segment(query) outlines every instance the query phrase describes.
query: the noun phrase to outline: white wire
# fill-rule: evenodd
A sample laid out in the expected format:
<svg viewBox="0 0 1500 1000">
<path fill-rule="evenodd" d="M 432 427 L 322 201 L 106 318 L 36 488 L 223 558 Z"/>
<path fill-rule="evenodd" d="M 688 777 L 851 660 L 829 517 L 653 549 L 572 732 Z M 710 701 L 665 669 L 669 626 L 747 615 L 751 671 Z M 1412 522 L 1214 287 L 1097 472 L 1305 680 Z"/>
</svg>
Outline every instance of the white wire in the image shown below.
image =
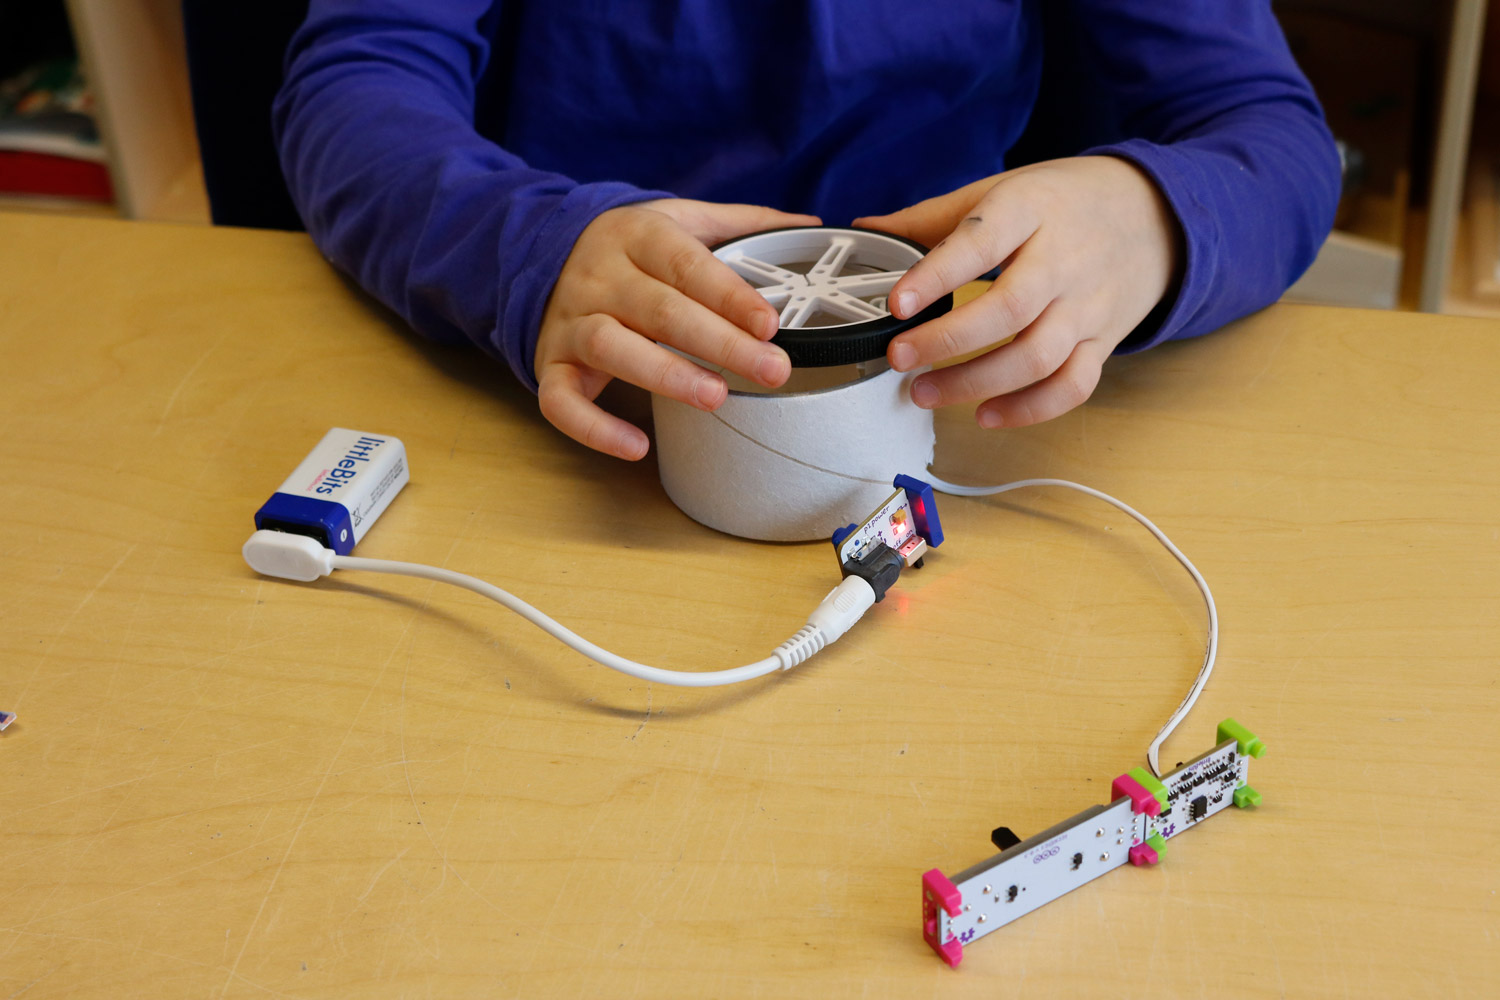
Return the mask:
<svg viewBox="0 0 1500 1000">
<path fill-rule="evenodd" d="M 783 662 L 774 655 L 758 662 L 736 668 L 705 672 L 667 670 L 638 663 L 608 651 L 590 642 L 513 594 L 477 578 L 439 567 L 397 561 L 335 555 L 331 561 L 333 569 L 353 569 L 423 578 L 464 588 L 501 604 L 585 656 L 611 669 L 651 682 L 690 687 L 706 687 L 732 684 L 769 674 L 781 668 Z"/>
<path fill-rule="evenodd" d="M 760 677 L 801 661 L 838 637 L 864 610 L 855 611 L 842 626 L 823 635 L 811 623 L 783 645 L 780 654 L 738 668 L 701 672 L 669 670 L 634 662 L 593 644 L 518 597 L 487 582 L 462 573 L 430 565 L 329 554 L 329 568 L 362 570 L 427 579 L 460 587 L 500 603 L 565 644 L 602 665 L 649 682 L 695 687 L 728 685 Z M 1111 504 L 1143 525 L 1183 565 L 1199 588 L 1208 613 L 1208 636 L 1204 661 L 1186 697 L 1163 726 L 1147 750 L 1147 760 L 1153 772 L 1160 777 L 1159 748 L 1191 710 L 1212 673 L 1218 646 L 1218 614 L 1209 586 L 1197 568 L 1155 524 L 1127 504 L 1099 490 L 1066 480 L 1043 478 L 1022 480 L 994 486 L 965 486 L 944 481 L 928 473 L 927 479 L 940 491 L 955 496 L 989 496 L 1027 487 L 1056 486 L 1076 490 Z"/>
<path fill-rule="evenodd" d="M 1044 478 L 1022 480 L 995 486 L 965 486 L 946 482 L 929 474 L 925 477 L 938 491 L 957 496 L 989 496 L 1027 487 L 1056 486 L 1076 490 L 1109 503 L 1138 521 L 1171 553 L 1188 572 L 1200 590 L 1206 606 L 1208 618 L 1207 646 L 1203 663 L 1186 697 L 1160 730 L 1148 748 L 1147 759 L 1153 773 L 1160 777 L 1161 771 L 1158 761 L 1160 747 L 1190 711 L 1209 679 L 1215 662 L 1218 642 L 1218 617 L 1215 603 L 1208 584 L 1196 567 L 1158 527 L 1142 514 L 1123 502 L 1096 489 L 1067 480 Z"/>
</svg>

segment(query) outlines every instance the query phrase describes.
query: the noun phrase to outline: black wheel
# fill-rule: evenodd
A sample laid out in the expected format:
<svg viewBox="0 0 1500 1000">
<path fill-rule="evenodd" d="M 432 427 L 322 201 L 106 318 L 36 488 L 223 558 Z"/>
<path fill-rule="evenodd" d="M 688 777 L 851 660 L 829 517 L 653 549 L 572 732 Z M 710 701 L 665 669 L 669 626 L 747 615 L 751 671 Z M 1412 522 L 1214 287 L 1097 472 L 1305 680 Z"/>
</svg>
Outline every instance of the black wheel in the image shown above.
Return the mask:
<svg viewBox="0 0 1500 1000">
<path fill-rule="evenodd" d="M 921 244 L 892 234 L 869 230 L 835 227 L 799 227 L 760 232 L 731 240 L 712 248 L 715 255 L 753 285 L 781 315 L 780 331 L 772 341 L 784 349 L 794 367 L 824 367 L 863 363 L 882 357 L 890 341 L 901 332 L 948 312 L 953 305 L 950 293 L 909 319 L 899 320 L 890 314 L 885 298 L 898 279 L 928 252 Z"/>
</svg>

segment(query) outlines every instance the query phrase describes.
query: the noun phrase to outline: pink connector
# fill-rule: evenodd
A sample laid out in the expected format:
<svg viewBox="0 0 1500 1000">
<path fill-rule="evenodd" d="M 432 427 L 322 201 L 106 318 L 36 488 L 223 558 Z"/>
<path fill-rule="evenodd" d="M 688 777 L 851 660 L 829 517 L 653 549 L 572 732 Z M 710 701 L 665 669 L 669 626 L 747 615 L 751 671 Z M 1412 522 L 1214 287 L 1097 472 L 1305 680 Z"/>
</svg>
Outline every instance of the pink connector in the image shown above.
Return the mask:
<svg viewBox="0 0 1500 1000">
<path fill-rule="evenodd" d="M 938 940 L 938 918 L 937 909 L 940 905 L 948 916 L 955 917 L 961 913 L 962 894 L 953 883 L 937 869 L 932 869 L 922 875 L 923 938 L 935 952 L 951 967 L 956 967 L 962 959 L 962 944 L 950 934 L 946 943 Z"/>
<path fill-rule="evenodd" d="M 1137 814 L 1144 812 L 1153 818 L 1160 814 L 1161 804 L 1153 794 L 1127 773 L 1114 779 L 1112 786 L 1112 801 L 1122 796 L 1130 798 L 1132 802 L 1132 811 Z"/>
<path fill-rule="evenodd" d="M 1134 866 L 1148 866 L 1157 864 L 1159 860 L 1158 852 L 1149 844 L 1143 843 L 1129 848 L 1129 859 Z"/>
</svg>

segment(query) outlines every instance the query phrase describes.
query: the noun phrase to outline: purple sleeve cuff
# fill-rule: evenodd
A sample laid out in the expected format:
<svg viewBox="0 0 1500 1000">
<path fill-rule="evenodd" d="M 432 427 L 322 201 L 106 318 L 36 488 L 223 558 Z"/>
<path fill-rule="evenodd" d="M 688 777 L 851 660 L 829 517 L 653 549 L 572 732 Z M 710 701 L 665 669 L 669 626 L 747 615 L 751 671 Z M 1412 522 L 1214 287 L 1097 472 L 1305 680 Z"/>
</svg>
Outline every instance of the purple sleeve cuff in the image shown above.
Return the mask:
<svg viewBox="0 0 1500 1000">
<path fill-rule="evenodd" d="M 538 387 L 534 366 L 536 347 L 543 315 L 563 266 L 584 229 L 603 212 L 624 205 L 674 196 L 666 192 L 643 190 L 622 182 L 602 182 L 576 185 L 560 195 L 540 199 L 533 212 L 517 204 L 518 213 L 532 220 L 532 230 L 511 235 L 512 224 L 500 233 L 501 274 L 513 276 L 508 287 L 499 289 L 498 323 L 490 338 L 490 349 L 504 359 L 522 383 L 535 393 Z M 526 194 L 514 193 L 512 199 L 525 199 Z"/>
<path fill-rule="evenodd" d="M 1199 201 L 1183 171 L 1192 167 L 1177 162 L 1170 147 L 1138 139 L 1087 150 L 1083 155 L 1109 155 L 1128 161 L 1146 174 L 1163 194 L 1178 224 L 1182 239 L 1182 259 L 1173 290 L 1168 292 L 1171 301 L 1161 303 L 1117 348 L 1116 353 L 1127 354 L 1142 351 L 1179 336 L 1192 336 L 1187 331 L 1215 279 L 1219 235 L 1212 212 Z"/>
<path fill-rule="evenodd" d="M 1174 299 L 1161 305 L 1118 349 L 1120 354 L 1142 350 L 1169 340 L 1200 336 L 1271 304 L 1309 267 L 1327 235 L 1338 196 L 1338 165 L 1332 139 L 1319 118 L 1287 116 L 1265 108 L 1247 107 L 1222 116 L 1212 128 L 1168 144 L 1135 139 L 1092 149 L 1083 155 L 1112 155 L 1129 161 L 1147 174 L 1163 193 L 1181 228 L 1183 256 Z"/>
</svg>

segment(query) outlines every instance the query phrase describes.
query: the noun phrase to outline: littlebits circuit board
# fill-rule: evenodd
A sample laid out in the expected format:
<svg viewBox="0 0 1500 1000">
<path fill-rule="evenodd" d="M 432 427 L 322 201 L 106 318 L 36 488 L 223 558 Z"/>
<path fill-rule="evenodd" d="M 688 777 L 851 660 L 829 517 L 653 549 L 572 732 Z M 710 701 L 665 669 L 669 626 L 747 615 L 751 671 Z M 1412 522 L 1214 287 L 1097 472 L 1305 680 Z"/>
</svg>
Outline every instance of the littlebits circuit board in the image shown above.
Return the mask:
<svg viewBox="0 0 1500 1000">
<path fill-rule="evenodd" d="M 1249 760 L 1265 753 L 1263 742 L 1231 718 L 1219 725 L 1216 747 L 1160 778 L 1137 766 L 1113 781 L 1110 804 L 1095 806 L 1024 841 L 1003 826 L 990 835 L 1000 853 L 950 878 L 935 868 L 922 875 L 922 930 L 924 939 L 945 962 L 956 968 L 966 945 L 1102 875 L 1128 863 L 1139 866 L 1158 864 L 1167 840 L 1232 805 L 1243 808 L 1259 804 L 1261 795 L 1248 785 Z M 893 481 L 894 492 L 860 524 L 850 524 L 832 534 L 832 543 L 843 574 L 867 580 L 878 602 L 906 568 L 920 568 L 925 554 L 944 540 L 931 485 L 900 474 Z M 1209 607 L 1212 633 L 1213 605 L 1206 587 L 1186 559 L 1146 520 L 1111 498 L 1105 497 L 1151 529 L 1199 580 Z M 1199 683 L 1213 664 L 1213 638 Z"/>
<path fill-rule="evenodd" d="M 859 525 L 851 524 L 832 533 L 832 542 L 844 576 L 857 575 L 869 581 L 879 601 L 905 568 L 920 568 L 925 554 L 942 543 L 943 535 L 932 487 L 925 482 L 905 475 L 897 475 L 893 481 L 894 492 Z"/>
<path fill-rule="evenodd" d="M 1158 779 L 1144 768 L 1135 768 L 1113 781 L 1111 803 L 1091 808 L 1022 842 L 1006 827 L 996 828 L 991 837 L 1000 853 L 949 878 L 934 868 L 922 876 L 923 938 L 946 963 L 956 967 L 962 959 L 964 946 L 1102 875 L 1127 864 L 1155 865 L 1165 851 L 1165 842 L 1233 804 L 1242 808 L 1259 804 L 1261 795 L 1248 785 L 1248 761 L 1265 753 L 1263 742 L 1231 718 L 1219 724 L 1217 747 Z"/>
</svg>

